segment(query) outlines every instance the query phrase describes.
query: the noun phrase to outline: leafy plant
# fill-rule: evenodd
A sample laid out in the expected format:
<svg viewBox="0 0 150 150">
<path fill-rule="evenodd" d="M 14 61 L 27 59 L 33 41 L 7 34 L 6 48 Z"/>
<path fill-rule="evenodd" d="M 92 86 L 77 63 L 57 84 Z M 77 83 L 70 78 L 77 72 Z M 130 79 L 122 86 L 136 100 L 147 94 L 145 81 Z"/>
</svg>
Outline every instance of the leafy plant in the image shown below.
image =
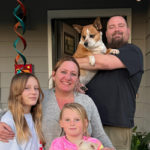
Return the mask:
<svg viewBox="0 0 150 150">
<path fill-rule="evenodd" d="M 136 129 L 137 131 L 137 127 L 136 125 L 133 129 L 132 134 L 133 132 L 132 136 L 131 149 L 132 150 L 150 150 L 150 133 L 144 132 L 137 132 Z"/>
</svg>

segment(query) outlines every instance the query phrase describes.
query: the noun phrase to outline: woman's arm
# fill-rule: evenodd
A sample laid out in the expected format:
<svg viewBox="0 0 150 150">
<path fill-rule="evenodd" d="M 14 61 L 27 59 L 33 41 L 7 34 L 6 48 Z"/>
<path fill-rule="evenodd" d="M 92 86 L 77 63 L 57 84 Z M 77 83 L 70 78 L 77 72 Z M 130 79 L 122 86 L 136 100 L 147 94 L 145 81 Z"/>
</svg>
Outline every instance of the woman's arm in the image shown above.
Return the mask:
<svg viewBox="0 0 150 150">
<path fill-rule="evenodd" d="M 9 125 L 3 122 L 2 123 L 3 117 L 3 115 L 6 113 L 7 109 L 0 109 L 0 121 L 1 119 L 0 124 L 0 141 L 5 142 L 9 142 L 7 141 L 13 139 L 14 135 L 13 131 L 12 130 Z"/>
<path fill-rule="evenodd" d="M 17 142 L 16 138 L 14 138 L 14 132 L 13 134 L 12 130 L 14 126 L 14 122 L 12 118 L 12 116 L 10 116 L 8 112 L 1 118 L 2 123 L 1 121 L 0 124 L 0 149 L 2 149 L 6 150 L 4 149 L 8 150 L 6 149 L 13 150 L 20 150 L 20 147 Z"/>
<path fill-rule="evenodd" d="M 10 139 L 11 141 L 14 137 L 14 134 L 11 128 L 10 129 L 10 125 L 9 127 L 6 123 L 2 122 L 0 122 L 0 141 L 5 142 L 9 142 Z"/>
<path fill-rule="evenodd" d="M 20 150 L 21 149 L 17 142 L 16 138 L 14 138 L 14 139 L 9 141 L 8 143 L 2 142 L 0 140 L 0 150 Z"/>
</svg>

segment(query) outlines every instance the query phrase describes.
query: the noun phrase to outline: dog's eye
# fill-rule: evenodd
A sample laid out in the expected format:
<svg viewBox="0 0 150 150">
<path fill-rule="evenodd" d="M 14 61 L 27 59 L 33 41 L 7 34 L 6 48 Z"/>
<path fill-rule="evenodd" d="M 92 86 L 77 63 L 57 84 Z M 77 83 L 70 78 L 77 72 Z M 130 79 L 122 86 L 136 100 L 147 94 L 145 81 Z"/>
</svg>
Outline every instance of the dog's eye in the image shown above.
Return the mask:
<svg viewBox="0 0 150 150">
<path fill-rule="evenodd" d="M 94 35 L 90 35 L 90 38 L 94 38 L 96 36 Z"/>
<path fill-rule="evenodd" d="M 85 41 L 86 36 L 82 36 Z"/>
</svg>

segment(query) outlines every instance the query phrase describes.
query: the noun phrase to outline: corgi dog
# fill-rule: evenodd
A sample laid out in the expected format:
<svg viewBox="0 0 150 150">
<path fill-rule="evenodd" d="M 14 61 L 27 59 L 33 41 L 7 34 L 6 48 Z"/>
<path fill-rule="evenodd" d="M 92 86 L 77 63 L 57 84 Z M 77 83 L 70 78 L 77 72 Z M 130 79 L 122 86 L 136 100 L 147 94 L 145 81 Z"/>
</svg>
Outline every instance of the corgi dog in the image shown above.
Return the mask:
<svg viewBox="0 0 150 150">
<path fill-rule="evenodd" d="M 76 52 L 74 53 L 73 57 L 78 58 L 89 57 L 89 63 L 92 65 L 96 64 L 95 63 L 95 59 L 93 55 L 94 54 L 99 54 L 101 53 L 106 54 L 110 53 L 117 54 L 119 53 L 119 50 L 115 49 L 107 49 L 105 45 L 102 40 L 102 31 L 101 33 L 102 28 L 101 21 L 100 22 L 100 17 L 97 17 L 94 22 L 94 23 L 89 25 L 83 26 L 75 24 L 73 26 L 76 31 L 81 34 L 81 37 L 78 45 L 77 48 Z M 97 71 L 95 70 L 87 70 L 81 69 L 80 72 L 80 82 L 84 85 L 85 85 L 93 78 Z"/>
</svg>

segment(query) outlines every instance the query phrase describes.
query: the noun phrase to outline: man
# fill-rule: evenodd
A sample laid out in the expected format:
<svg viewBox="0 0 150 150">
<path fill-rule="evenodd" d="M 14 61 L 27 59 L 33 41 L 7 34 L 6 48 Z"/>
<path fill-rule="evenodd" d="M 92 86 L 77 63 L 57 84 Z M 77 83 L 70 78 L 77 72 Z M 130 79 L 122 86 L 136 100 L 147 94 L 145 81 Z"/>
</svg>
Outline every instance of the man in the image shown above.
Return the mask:
<svg viewBox="0 0 150 150">
<path fill-rule="evenodd" d="M 110 138 L 113 144 L 117 150 L 129 150 L 131 142 L 131 129 L 134 125 L 135 104 L 136 94 L 140 84 L 143 72 L 143 57 L 140 49 L 136 46 L 132 44 L 128 44 L 128 40 L 130 35 L 130 31 L 125 20 L 122 16 L 112 16 L 108 21 L 107 25 L 106 36 L 108 44 L 108 48 L 119 49 L 120 53 L 117 55 L 106 55 L 100 54 L 94 55 L 95 60 L 95 64 L 91 66 L 91 61 L 88 57 L 84 58 L 78 58 L 77 60 L 81 68 L 91 70 L 99 70 L 93 79 L 86 85 L 88 89 L 87 93 L 94 101 L 97 106 L 106 132 Z"/>
</svg>

